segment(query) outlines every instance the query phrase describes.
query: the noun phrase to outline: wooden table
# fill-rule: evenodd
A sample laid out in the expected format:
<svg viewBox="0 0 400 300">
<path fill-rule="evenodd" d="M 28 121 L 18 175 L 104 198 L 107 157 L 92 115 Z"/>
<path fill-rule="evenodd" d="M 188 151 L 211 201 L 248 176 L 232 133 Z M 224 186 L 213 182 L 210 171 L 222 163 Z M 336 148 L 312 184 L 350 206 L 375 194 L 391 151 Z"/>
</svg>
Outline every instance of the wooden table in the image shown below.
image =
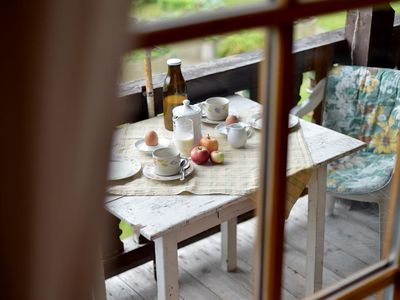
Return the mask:
<svg viewBox="0 0 400 300">
<path fill-rule="evenodd" d="M 125 196 L 106 202 L 106 209 L 119 218 L 129 223 L 145 237 L 155 243 L 157 278 L 158 299 L 179 299 L 177 243 L 221 223 L 221 239 L 222 267 L 229 272 L 236 268 L 236 220 L 238 216 L 255 208 L 253 201 L 246 197 L 226 195 L 177 195 L 173 196 Z M 329 162 L 361 149 L 365 144 L 360 141 L 309 122 L 301 121 L 305 139 L 310 151 L 315 168 L 309 184 L 308 209 L 307 242 L 306 295 L 311 294 L 322 287 L 322 279 L 324 244 L 325 206 L 326 178 L 326 167 Z M 230 107 L 237 110 L 251 108 L 260 104 L 236 95 L 229 98 L 231 102 Z"/>
</svg>

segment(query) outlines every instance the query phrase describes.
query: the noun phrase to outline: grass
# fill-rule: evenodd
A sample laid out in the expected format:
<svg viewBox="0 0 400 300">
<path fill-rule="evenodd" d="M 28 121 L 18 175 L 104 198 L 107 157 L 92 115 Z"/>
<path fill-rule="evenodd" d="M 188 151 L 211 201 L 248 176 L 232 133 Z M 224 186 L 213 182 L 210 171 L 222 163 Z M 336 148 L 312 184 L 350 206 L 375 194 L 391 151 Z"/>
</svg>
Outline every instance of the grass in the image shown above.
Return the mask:
<svg viewBox="0 0 400 300">
<path fill-rule="evenodd" d="M 119 227 L 120 228 L 122 232 L 120 236 L 121 239 L 124 239 L 128 237 L 133 235 L 133 230 L 131 226 L 127 223 L 123 221 L 121 221 Z"/>
<path fill-rule="evenodd" d="M 340 12 L 317 16 L 317 19 L 316 24 L 317 28 L 324 32 L 331 31 L 336 29 L 343 28 L 345 25 L 346 18 L 346 14 L 345 10 Z"/>
<path fill-rule="evenodd" d="M 400 13 L 400 1 L 395 1 L 397 2 L 391 2 L 391 5 L 393 9 L 394 9 L 396 13 Z"/>
</svg>

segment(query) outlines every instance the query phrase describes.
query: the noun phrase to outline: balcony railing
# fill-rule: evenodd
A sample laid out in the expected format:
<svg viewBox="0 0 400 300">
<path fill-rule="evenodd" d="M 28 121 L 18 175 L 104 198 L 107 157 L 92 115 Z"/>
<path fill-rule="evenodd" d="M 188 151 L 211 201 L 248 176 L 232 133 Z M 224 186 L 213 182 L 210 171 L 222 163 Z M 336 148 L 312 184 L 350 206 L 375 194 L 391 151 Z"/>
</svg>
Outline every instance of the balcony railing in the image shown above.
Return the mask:
<svg viewBox="0 0 400 300">
<path fill-rule="evenodd" d="M 263 54 L 261 50 L 227 57 L 183 68 L 183 73 L 188 85 L 188 96 L 194 103 L 216 95 L 227 95 L 244 90 L 250 90 L 250 98 L 257 100 L 258 74 L 259 63 L 264 59 Z M 316 79 L 325 76 L 328 67 L 334 63 L 343 64 L 351 64 L 350 51 L 346 41 L 344 29 L 340 29 L 333 31 L 319 34 L 295 41 L 293 48 L 296 68 L 290 76 L 296 76 L 297 84 L 294 91 L 293 101 L 297 102 L 302 74 L 309 71 L 316 71 Z M 145 80 L 136 80 L 121 84 L 119 92 L 120 100 L 119 106 L 125 117 L 125 122 L 133 122 L 147 118 L 147 108 L 145 96 Z M 153 75 L 156 113 L 162 113 L 162 86 L 166 73 Z M 396 16 L 394 26 L 392 41 L 392 45 L 400 45 L 400 16 Z M 400 66 L 400 48 L 396 48 L 394 53 L 396 65 Z"/>
</svg>

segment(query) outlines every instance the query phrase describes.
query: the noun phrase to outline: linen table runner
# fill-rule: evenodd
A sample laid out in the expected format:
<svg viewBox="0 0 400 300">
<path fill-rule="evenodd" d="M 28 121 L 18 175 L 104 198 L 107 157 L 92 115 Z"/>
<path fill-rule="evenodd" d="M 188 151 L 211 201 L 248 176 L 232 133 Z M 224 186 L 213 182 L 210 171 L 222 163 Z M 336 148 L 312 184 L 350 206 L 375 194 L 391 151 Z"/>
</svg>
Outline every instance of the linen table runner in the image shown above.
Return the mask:
<svg viewBox="0 0 400 300">
<path fill-rule="evenodd" d="M 245 148 L 241 149 L 232 148 L 227 141 L 226 136 L 221 135 L 211 126 L 203 124 L 202 129 L 203 135 L 209 134 L 217 138 L 219 143 L 219 149 L 225 153 L 225 163 L 220 165 L 213 165 L 209 162 L 205 165 L 194 165 L 195 171 L 182 182 L 178 180 L 172 181 L 155 181 L 147 178 L 140 172 L 131 178 L 114 182 L 114 185 L 109 187 L 108 192 L 112 194 L 123 195 L 174 195 L 189 192 L 195 194 L 216 194 L 249 195 L 255 192 L 259 186 L 260 147 L 261 135 L 256 129 L 248 140 Z M 313 164 L 307 147 L 300 129 L 289 134 L 287 172 L 288 179 L 287 214 L 308 182 Z M 144 137 L 145 133 L 152 129 L 156 131 L 160 138 L 172 139 L 172 133 L 164 128 L 162 117 L 156 117 L 135 123 L 122 125 L 119 130 L 113 152 L 128 160 L 134 158 L 141 162 L 143 167 L 145 163 L 152 161 L 151 155 L 141 152 L 135 148 L 134 143 L 139 139 Z M 247 120 L 255 111 L 251 110 L 240 114 L 241 120 Z"/>
</svg>

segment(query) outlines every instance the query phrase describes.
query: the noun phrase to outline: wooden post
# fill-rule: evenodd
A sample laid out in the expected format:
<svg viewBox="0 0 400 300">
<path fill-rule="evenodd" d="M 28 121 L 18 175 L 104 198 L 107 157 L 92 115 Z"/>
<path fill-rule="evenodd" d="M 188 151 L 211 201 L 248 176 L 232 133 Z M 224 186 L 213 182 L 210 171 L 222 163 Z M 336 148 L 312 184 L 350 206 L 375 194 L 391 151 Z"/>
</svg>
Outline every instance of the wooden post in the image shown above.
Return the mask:
<svg viewBox="0 0 400 300">
<path fill-rule="evenodd" d="M 372 7 L 348 11 L 345 32 L 346 39 L 348 43 L 351 55 L 353 65 L 384 67 L 393 68 L 395 64 L 392 48 L 392 37 L 394 18 L 394 11 L 389 4 L 385 4 L 378 7 Z"/>
<path fill-rule="evenodd" d="M 332 55 L 333 51 L 332 46 L 328 45 L 329 46 L 322 47 L 315 50 L 314 55 L 315 82 L 318 83 L 319 81 L 327 76 L 332 64 Z M 323 102 L 318 105 L 314 111 L 313 116 L 314 121 L 318 124 L 322 124 L 323 106 Z"/>
<path fill-rule="evenodd" d="M 145 49 L 144 67 L 144 71 L 146 87 L 146 96 L 148 111 L 148 117 L 150 118 L 155 116 L 154 92 L 153 89 L 152 71 L 151 62 L 151 49 Z"/>
</svg>

